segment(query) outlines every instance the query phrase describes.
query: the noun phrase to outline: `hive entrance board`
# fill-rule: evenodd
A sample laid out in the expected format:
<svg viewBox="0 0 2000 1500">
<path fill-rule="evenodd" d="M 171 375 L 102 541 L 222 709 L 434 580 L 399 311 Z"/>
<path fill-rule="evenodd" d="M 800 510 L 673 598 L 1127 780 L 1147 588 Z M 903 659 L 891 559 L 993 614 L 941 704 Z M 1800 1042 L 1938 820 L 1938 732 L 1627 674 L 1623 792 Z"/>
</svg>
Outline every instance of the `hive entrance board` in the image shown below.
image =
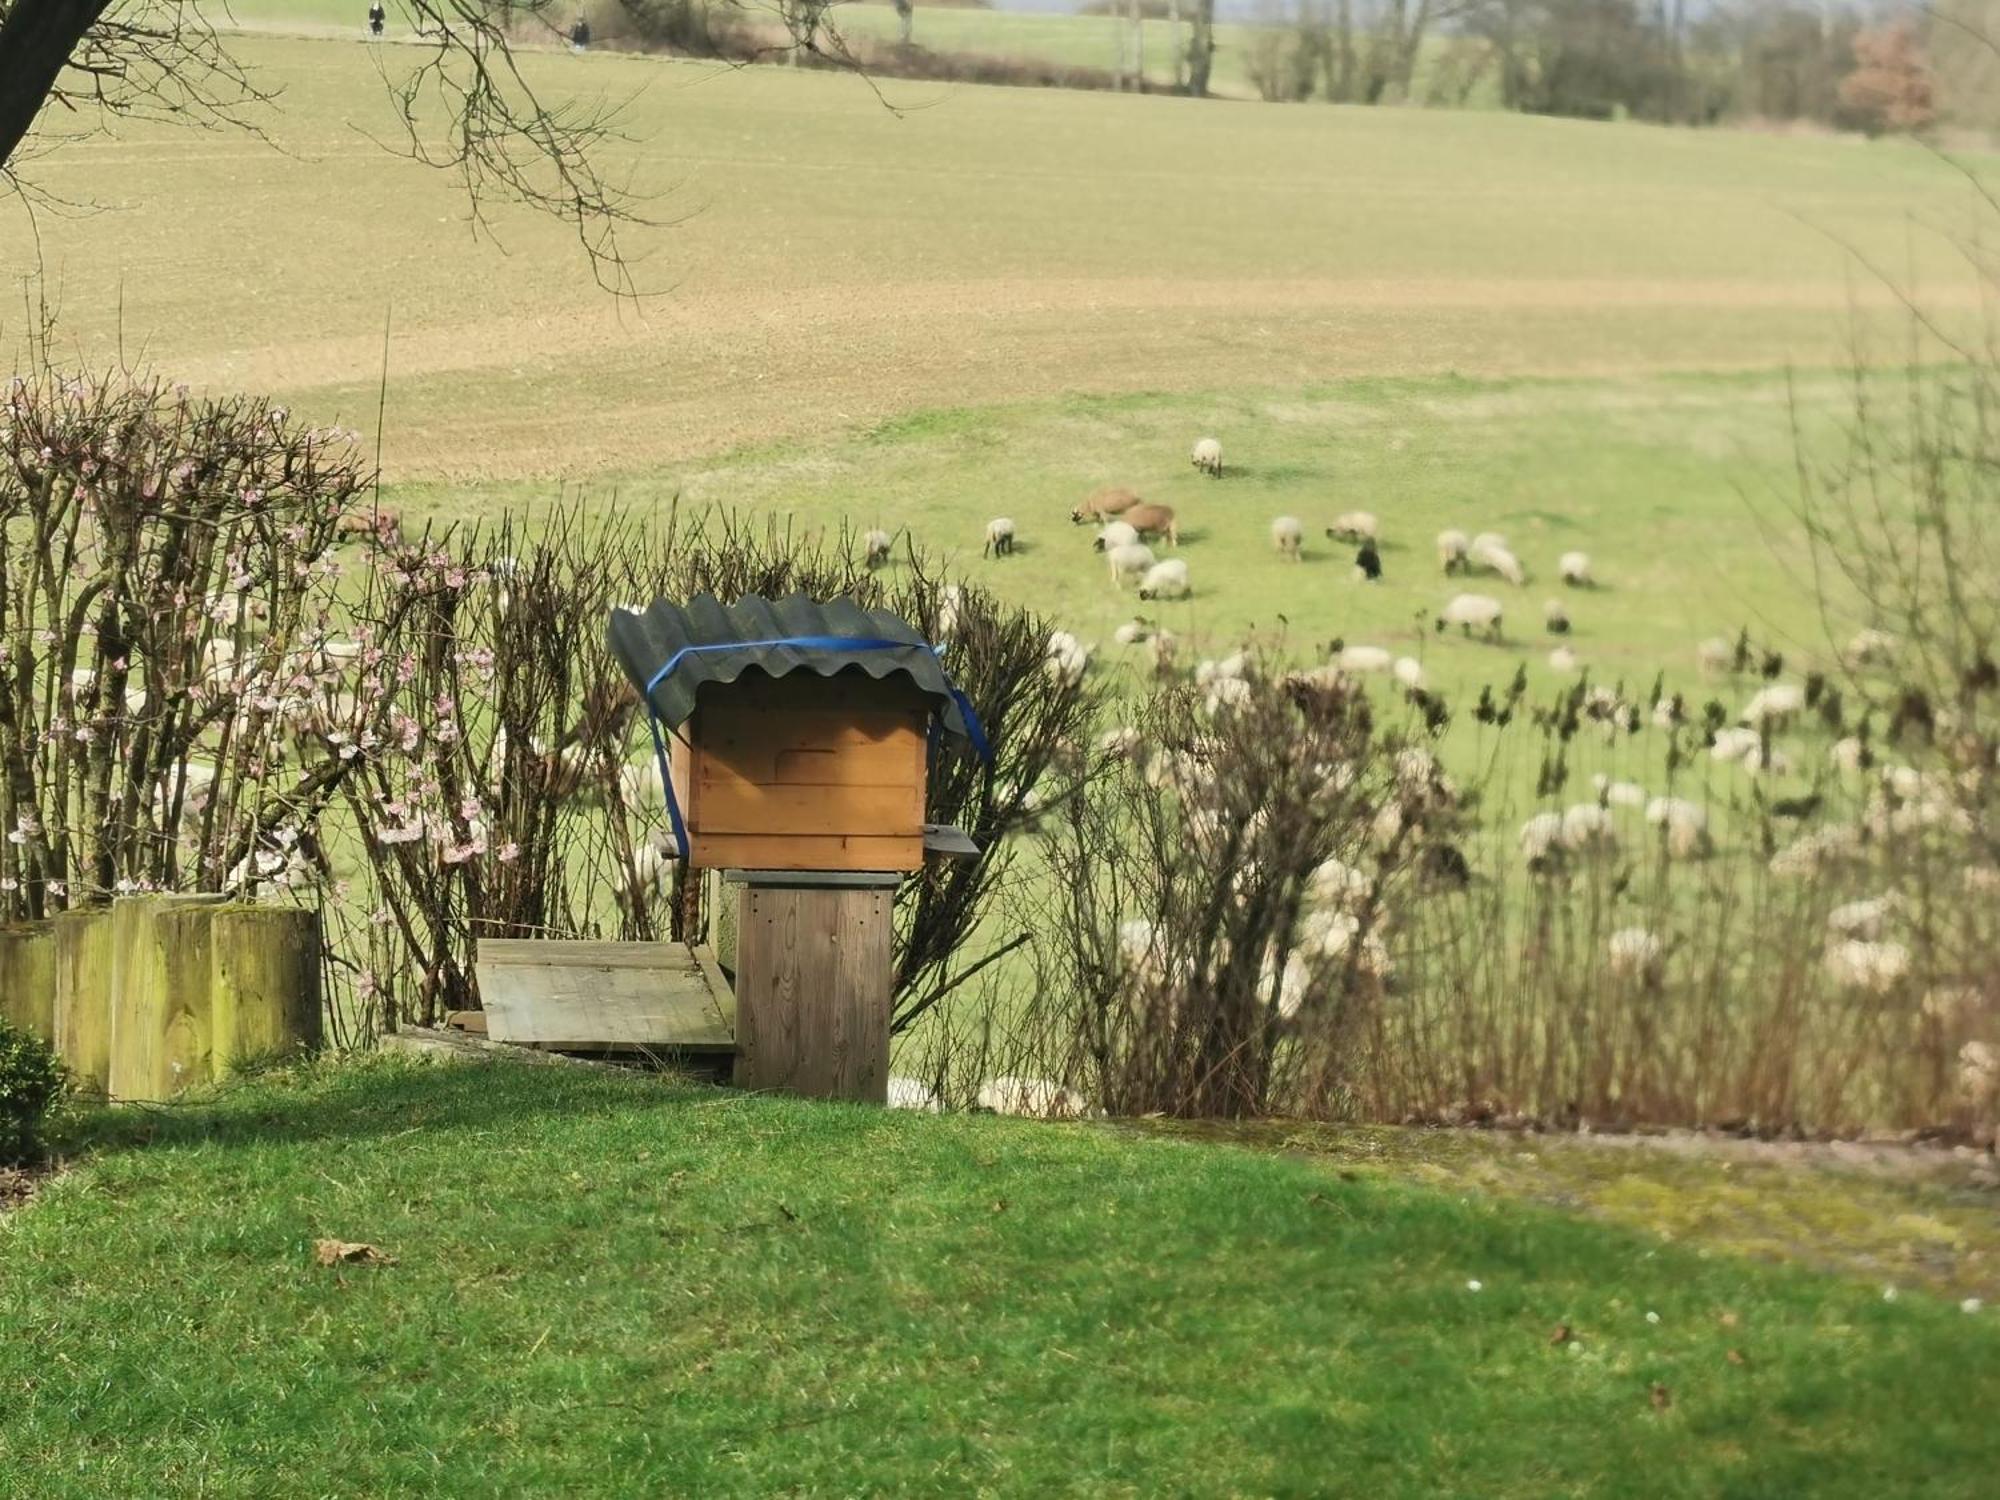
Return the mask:
<svg viewBox="0 0 2000 1500">
<path fill-rule="evenodd" d="M 710 957 L 684 944 L 483 939 L 478 946 L 476 972 L 489 1039 L 556 1050 L 666 1050 L 720 1052 L 733 1051 L 735 1040 L 734 996 Z"/>
</svg>

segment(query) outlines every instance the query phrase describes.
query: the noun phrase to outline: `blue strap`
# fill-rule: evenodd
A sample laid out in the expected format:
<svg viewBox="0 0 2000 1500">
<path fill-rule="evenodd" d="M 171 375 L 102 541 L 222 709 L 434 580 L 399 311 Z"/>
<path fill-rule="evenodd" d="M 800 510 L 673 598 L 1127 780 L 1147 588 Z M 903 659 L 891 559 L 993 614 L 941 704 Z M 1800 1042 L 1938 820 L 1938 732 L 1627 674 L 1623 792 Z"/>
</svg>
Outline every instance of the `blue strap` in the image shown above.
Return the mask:
<svg viewBox="0 0 2000 1500">
<path fill-rule="evenodd" d="M 644 692 L 655 753 L 678 856 L 684 864 L 690 856 L 690 841 L 673 787 L 659 714 L 650 696 L 653 689 L 674 672 L 685 657 L 695 654 L 746 650 L 781 646 L 820 650 L 920 649 L 941 655 L 941 648 L 916 641 L 844 636 L 804 636 L 796 637 L 684 646 L 647 680 Z M 946 678 L 946 688 L 959 711 L 974 750 L 989 766 L 993 760 L 992 749 L 969 698 Z"/>
</svg>

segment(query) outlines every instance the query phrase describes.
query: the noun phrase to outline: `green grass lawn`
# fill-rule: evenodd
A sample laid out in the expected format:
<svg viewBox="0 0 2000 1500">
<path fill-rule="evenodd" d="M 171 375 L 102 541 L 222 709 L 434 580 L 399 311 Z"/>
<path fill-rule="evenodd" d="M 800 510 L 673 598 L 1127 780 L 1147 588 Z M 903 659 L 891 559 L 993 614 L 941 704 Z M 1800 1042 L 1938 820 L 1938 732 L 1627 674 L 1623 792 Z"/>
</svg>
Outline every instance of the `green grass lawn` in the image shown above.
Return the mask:
<svg viewBox="0 0 2000 1500">
<path fill-rule="evenodd" d="M 1469 1191 L 1204 1145 L 977 1117 L 921 1117 L 710 1092 L 567 1069 L 429 1067 L 384 1060 L 245 1087 L 220 1101 L 90 1123 L 80 1164 L 0 1225 L 0 1443 L 13 1495 L 978 1493 L 982 1494 L 1983 1495 L 1999 1456 L 2000 1350 L 1990 1319 L 1931 1296 L 1761 1265 Z M 376 1243 L 396 1265 L 326 1269 L 313 1262 L 319 1237 Z"/>
</svg>

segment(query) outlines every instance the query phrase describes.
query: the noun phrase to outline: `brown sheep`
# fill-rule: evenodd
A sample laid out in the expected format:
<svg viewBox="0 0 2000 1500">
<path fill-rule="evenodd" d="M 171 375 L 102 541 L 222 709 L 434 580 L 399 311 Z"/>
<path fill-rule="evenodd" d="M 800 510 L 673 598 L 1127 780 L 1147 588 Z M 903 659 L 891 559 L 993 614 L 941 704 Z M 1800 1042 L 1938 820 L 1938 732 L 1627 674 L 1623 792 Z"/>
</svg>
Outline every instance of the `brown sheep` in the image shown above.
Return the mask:
<svg viewBox="0 0 2000 1500">
<path fill-rule="evenodd" d="M 399 544 L 402 535 L 399 512 L 385 508 L 368 511 L 350 511 L 341 515 L 336 522 L 336 535 L 341 538 L 358 538 L 372 541 L 380 545 L 393 546 Z"/>
<path fill-rule="evenodd" d="M 1141 503 L 1139 496 L 1132 490 L 1116 486 L 1106 486 L 1093 491 L 1072 513 L 1072 523 L 1096 522 L 1120 515 Z"/>
<path fill-rule="evenodd" d="M 1176 516 L 1172 506 L 1146 503 L 1134 506 L 1125 510 L 1120 517 L 1138 532 L 1142 540 L 1151 537 L 1164 537 L 1169 546 L 1178 546 L 1178 532 Z"/>
</svg>

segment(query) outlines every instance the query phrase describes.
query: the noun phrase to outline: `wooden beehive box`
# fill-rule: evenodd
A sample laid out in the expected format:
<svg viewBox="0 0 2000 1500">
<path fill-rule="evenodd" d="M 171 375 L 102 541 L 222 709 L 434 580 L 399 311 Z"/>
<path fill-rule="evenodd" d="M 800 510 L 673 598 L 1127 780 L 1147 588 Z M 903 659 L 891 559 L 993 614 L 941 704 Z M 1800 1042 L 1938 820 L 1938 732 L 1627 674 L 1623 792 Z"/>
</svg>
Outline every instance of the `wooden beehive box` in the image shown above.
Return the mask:
<svg viewBox="0 0 2000 1500">
<path fill-rule="evenodd" d="M 776 678 L 753 669 L 732 682 L 705 682 L 697 695 L 695 712 L 671 742 L 670 771 L 688 835 L 691 865 L 698 868 L 842 871 L 911 871 L 923 866 L 928 698 L 903 674 L 878 679 L 857 667 L 827 677 L 800 671 Z"/>
</svg>

